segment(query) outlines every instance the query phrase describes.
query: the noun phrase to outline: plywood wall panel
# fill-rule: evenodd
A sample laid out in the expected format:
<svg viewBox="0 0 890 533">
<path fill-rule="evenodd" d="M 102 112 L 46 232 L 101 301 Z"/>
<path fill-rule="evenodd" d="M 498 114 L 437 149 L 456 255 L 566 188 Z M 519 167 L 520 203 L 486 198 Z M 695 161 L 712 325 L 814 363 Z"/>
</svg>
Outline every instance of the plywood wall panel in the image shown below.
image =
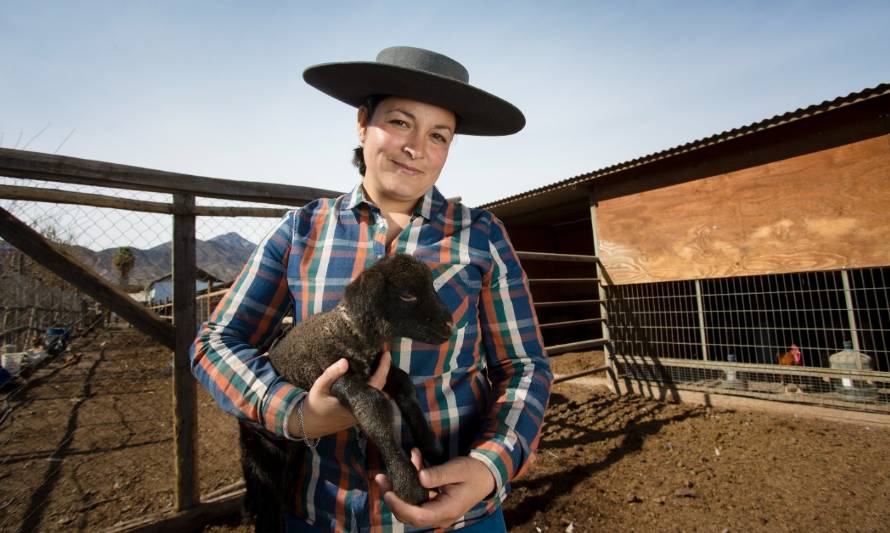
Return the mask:
<svg viewBox="0 0 890 533">
<path fill-rule="evenodd" d="M 800 271 L 890 265 L 890 134 L 751 168 L 599 202 L 597 214 L 601 257 L 615 284 L 720 277 Z"/>
</svg>

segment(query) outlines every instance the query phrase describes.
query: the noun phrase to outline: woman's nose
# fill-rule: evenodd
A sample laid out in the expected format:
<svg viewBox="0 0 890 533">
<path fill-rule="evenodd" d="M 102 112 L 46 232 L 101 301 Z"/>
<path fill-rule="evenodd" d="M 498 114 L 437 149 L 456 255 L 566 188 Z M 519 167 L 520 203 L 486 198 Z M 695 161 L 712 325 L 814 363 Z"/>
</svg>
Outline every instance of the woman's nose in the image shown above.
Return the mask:
<svg viewBox="0 0 890 533">
<path fill-rule="evenodd" d="M 422 143 L 423 141 L 422 136 L 415 132 L 411 132 L 404 140 L 404 144 L 402 150 L 413 160 L 419 159 L 423 157 L 423 147 Z"/>
</svg>

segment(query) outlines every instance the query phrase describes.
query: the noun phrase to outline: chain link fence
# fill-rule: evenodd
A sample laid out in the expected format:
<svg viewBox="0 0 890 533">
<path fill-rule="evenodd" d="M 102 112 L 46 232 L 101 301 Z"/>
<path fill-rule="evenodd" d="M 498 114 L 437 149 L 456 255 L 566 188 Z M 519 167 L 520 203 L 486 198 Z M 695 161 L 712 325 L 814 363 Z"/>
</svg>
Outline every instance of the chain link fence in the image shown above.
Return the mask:
<svg viewBox="0 0 890 533">
<path fill-rule="evenodd" d="M 179 349 L 171 358 L 171 343 L 141 334 L 87 294 L 44 267 L 46 259 L 35 259 L 4 240 L 0 242 L 0 313 L 4 366 L 16 356 L 21 363 L 0 393 L 0 480 L 0 497 L 0 530 L 87 529 L 110 526 L 119 520 L 154 514 L 156 522 L 170 515 L 170 505 L 183 510 L 211 499 L 231 499 L 240 479 L 236 420 L 222 412 L 202 389 L 194 400 L 198 427 L 193 436 L 178 433 L 183 421 L 170 401 L 171 388 L 182 406 L 183 388 L 175 383 L 183 364 Z M 277 226 L 285 211 L 310 199 L 337 193 L 270 184 L 257 184 L 171 174 L 126 166 L 10 150 L 0 150 L 0 175 L 6 167 L 14 175 L 44 174 L 49 178 L 0 176 L 0 207 L 4 212 L 4 237 L 13 239 L 15 223 L 22 223 L 105 282 L 172 324 L 174 214 L 195 217 L 194 246 L 197 265 L 195 314 L 198 323 L 205 321 L 259 242 Z M 37 359 L 42 333 L 54 325 L 68 328 L 74 337 L 69 349 L 59 356 Z M 199 494 L 188 495 L 181 465 L 192 462 Z M 177 212 L 177 197 L 194 196 L 196 207 Z M 193 439 L 196 456 L 190 460 L 176 440 Z M 29 475 L 14 473 L 25 467 Z M 176 334 L 194 337 L 194 331 Z"/>
</svg>

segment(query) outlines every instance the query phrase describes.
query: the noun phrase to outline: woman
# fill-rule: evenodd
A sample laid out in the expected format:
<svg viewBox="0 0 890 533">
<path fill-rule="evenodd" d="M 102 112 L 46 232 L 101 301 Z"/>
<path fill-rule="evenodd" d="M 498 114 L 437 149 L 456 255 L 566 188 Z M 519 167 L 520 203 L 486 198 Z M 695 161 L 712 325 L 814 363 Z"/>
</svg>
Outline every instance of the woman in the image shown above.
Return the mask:
<svg viewBox="0 0 890 533">
<path fill-rule="evenodd" d="M 522 129 L 525 119 L 513 105 L 468 84 L 467 69 L 447 56 L 416 48 L 394 47 L 381 51 L 375 62 L 330 63 L 310 67 L 303 73 L 307 83 L 359 109 L 357 124 L 359 143 L 354 159 L 362 176 L 361 183 L 341 198 L 318 200 L 291 212 L 261 244 L 198 337 L 193 348 L 193 371 L 224 409 L 281 437 L 306 441 L 312 451 L 293 473 L 298 492 L 286 524 L 295 531 L 360 530 L 382 531 L 445 528 L 485 531 L 505 531 L 500 505 L 509 489 L 509 482 L 527 468 L 536 447 L 549 394 L 551 375 L 524 275 L 502 224 L 489 213 L 446 200 L 434 186 L 444 165 L 455 134 L 506 135 Z M 330 385 L 348 369 L 345 359 L 330 367 L 307 392 L 282 380 L 256 347 L 266 345 L 281 319 L 293 305 L 296 321 L 331 308 L 340 300 L 346 284 L 377 259 L 393 253 L 409 253 L 431 267 L 437 291 L 454 316 L 455 333 L 448 343 L 436 347 L 401 339 L 383 358 L 370 383 L 380 389 L 391 363 L 412 375 L 429 421 L 452 459 L 442 465 L 424 468 L 418 450 L 410 451 L 423 485 L 431 490 L 431 501 L 419 506 L 406 505 L 391 490 L 376 450 L 355 427 L 354 417 L 330 395 Z M 410 449 L 410 434 L 404 429 L 401 441 Z"/>
</svg>

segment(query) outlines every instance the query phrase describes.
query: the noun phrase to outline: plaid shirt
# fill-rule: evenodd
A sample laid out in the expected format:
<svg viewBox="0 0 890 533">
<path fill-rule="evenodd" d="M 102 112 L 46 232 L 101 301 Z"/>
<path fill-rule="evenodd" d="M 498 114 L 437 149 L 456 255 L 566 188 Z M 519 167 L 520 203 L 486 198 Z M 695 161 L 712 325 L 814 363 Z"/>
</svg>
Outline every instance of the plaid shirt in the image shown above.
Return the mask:
<svg viewBox="0 0 890 533">
<path fill-rule="evenodd" d="M 422 260 L 432 269 L 436 292 L 453 313 L 455 328 L 451 340 L 441 346 L 413 345 L 410 339 L 398 339 L 391 349 L 393 363 L 411 375 L 428 419 L 450 456 L 469 455 L 487 466 L 496 479 L 496 494 L 475 506 L 454 527 L 468 526 L 487 517 L 505 497 L 511 481 L 529 465 L 537 445 L 550 390 L 551 374 L 525 277 L 502 223 L 489 213 L 446 200 L 434 187 L 417 203 L 410 223 L 393 242 L 389 253 L 406 253 Z M 262 241 L 191 347 L 193 373 L 226 411 L 286 438 L 287 417 L 307 392 L 284 381 L 256 346 L 265 346 L 292 304 L 297 321 L 332 308 L 340 301 L 346 285 L 364 269 L 386 254 L 386 221 L 376 206 L 364 198 L 360 184 L 350 193 L 335 199 L 320 199 L 288 213 L 278 227 Z M 322 438 L 316 450 L 304 454 L 304 464 L 292 474 L 297 477 L 297 496 L 293 508 L 294 514 L 324 529 L 344 531 L 402 531 L 411 529 L 393 518 L 372 478 L 383 469 L 379 453 L 360 431 L 355 428 Z M 404 449 L 411 448 L 411 436 L 394 409 Z"/>
</svg>

